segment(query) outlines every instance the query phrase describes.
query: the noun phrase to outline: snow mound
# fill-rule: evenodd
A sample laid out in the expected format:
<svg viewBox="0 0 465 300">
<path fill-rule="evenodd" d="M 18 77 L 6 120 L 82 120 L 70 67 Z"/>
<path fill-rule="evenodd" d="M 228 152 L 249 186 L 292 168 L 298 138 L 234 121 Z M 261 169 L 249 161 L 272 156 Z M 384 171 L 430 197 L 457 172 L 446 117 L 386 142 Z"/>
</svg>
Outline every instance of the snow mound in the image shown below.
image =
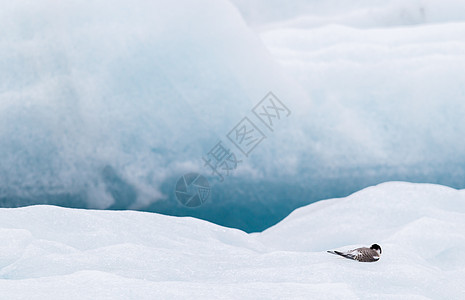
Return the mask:
<svg viewBox="0 0 465 300">
<path fill-rule="evenodd" d="M 35 206 L 23 208 L 0 209 L 0 234 L 2 241 L 0 261 L 0 288 L 5 299 L 232 299 L 280 299 L 284 298 L 319 299 L 463 299 L 465 295 L 465 259 L 463 255 L 465 244 L 465 190 L 457 190 L 437 185 L 391 182 L 365 189 L 346 198 L 326 200 L 298 209 L 279 224 L 261 233 L 250 234 L 188 217 L 183 218 L 131 211 L 98 211 L 62 208 L 51 206 Z M 359 263 L 326 254 L 327 249 L 342 249 L 375 243 L 379 243 L 383 249 L 381 260 L 376 263 Z"/>
</svg>

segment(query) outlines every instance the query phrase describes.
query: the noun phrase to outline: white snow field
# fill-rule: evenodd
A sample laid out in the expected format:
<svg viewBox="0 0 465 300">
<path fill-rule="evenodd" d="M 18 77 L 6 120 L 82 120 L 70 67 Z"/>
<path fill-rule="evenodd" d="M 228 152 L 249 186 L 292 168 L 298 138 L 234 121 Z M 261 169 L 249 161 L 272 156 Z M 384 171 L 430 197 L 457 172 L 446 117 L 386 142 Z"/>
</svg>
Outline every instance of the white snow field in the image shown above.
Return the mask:
<svg viewBox="0 0 465 300">
<path fill-rule="evenodd" d="M 437 185 L 390 182 L 362 190 L 348 197 L 321 201 L 296 210 L 279 224 L 261 233 L 249 234 L 189 217 L 175 217 L 132 211 L 106 211 L 73 209 L 50 206 L 34 206 L 22 208 L 0 209 L 0 299 L 465 299 L 465 190 L 457 190 Z M 384 251 L 379 263 L 360 263 L 325 253 L 329 249 L 345 249 L 379 242 Z"/>
</svg>

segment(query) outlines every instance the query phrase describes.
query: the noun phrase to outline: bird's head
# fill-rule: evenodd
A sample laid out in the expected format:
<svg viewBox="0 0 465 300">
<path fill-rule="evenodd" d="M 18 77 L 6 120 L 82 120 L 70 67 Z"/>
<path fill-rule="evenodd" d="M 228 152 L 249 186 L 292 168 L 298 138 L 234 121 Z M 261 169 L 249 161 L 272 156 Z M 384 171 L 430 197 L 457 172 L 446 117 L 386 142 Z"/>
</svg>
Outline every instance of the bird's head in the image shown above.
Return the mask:
<svg viewBox="0 0 465 300">
<path fill-rule="evenodd" d="M 382 252 L 381 247 L 377 244 L 374 244 L 369 248 L 374 250 L 377 251 L 380 255 Z"/>
</svg>

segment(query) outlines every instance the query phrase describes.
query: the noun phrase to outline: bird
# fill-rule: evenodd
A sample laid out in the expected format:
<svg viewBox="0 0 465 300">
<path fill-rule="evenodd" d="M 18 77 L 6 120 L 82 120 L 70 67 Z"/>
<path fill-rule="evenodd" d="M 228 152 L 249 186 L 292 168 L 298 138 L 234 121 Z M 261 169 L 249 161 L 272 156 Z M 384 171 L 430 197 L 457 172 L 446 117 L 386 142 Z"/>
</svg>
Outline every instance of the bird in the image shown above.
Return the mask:
<svg viewBox="0 0 465 300">
<path fill-rule="evenodd" d="M 377 244 L 373 244 L 370 248 L 366 247 L 357 248 L 352 250 L 342 252 L 340 251 L 336 251 L 328 250 L 327 252 L 329 253 L 338 255 L 349 259 L 356 260 L 360 262 L 375 262 L 379 260 L 382 252 L 381 247 Z"/>
</svg>

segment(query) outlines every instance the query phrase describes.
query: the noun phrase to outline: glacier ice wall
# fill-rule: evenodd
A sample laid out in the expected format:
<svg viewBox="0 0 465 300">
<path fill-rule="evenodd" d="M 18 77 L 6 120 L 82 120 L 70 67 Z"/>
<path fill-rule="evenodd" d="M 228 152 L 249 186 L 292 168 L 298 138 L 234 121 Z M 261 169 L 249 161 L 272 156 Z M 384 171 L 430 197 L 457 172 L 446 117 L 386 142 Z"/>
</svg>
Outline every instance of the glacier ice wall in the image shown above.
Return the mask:
<svg viewBox="0 0 465 300">
<path fill-rule="evenodd" d="M 42 0 L 3 2 L 0 12 L 0 204 L 5 207 L 44 203 L 75 207 L 148 210 L 177 215 L 189 215 L 250 231 L 262 230 L 275 223 L 297 207 L 320 199 L 345 195 L 366 186 L 388 180 L 403 180 L 438 183 L 464 188 L 465 114 L 465 24 L 459 1 L 447 1 L 440 8 L 432 1 L 416 1 L 407 5 L 399 1 L 363 1 L 355 5 L 343 0 L 328 4 L 317 1 L 297 1 L 291 6 L 282 6 L 281 2 L 200 0 L 193 3 L 189 1 L 95 1 L 91 2 Z M 237 124 L 268 91 L 273 91 L 293 113 L 245 160 L 233 175 L 213 187 L 211 201 L 196 209 L 183 208 L 176 200 L 173 189 L 178 176 L 191 171 L 207 173 L 201 158 Z"/>
</svg>

